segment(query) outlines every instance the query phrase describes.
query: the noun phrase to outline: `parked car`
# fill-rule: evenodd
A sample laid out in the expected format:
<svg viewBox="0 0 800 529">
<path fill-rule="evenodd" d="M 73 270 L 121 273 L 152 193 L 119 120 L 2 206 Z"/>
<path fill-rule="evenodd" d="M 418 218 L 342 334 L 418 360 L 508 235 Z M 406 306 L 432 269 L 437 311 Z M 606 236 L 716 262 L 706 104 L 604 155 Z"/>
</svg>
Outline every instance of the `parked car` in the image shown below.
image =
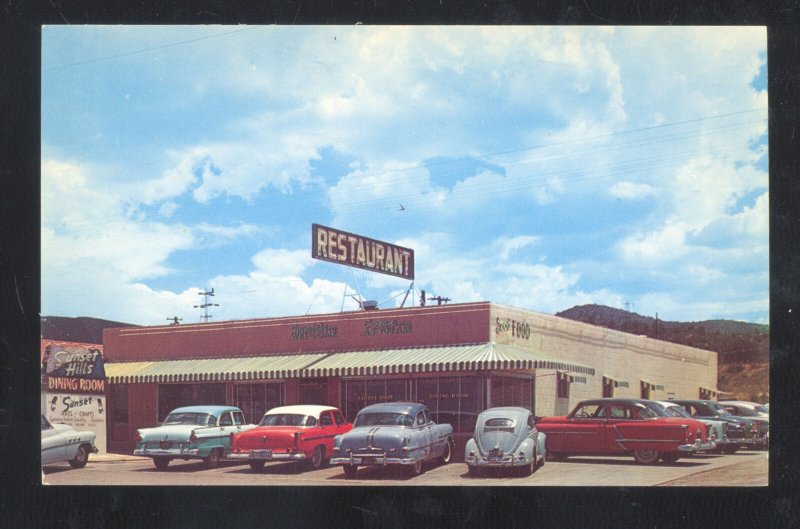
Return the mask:
<svg viewBox="0 0 800 529">
<path fill-rule="evenodd" d="M 51 424 L 42 413 L 41 416 L 41 464 L 46 465 L 66 461 L 74 468 L 82 468 L 86 466 L 90 454 L 99 452 L 95 445 L 96 435 L 93 431 L 77 431 L 71 426 L 63 424 Z"/>
<path fill-rule="evenodd" d="M 716 447 L 712 451 L 717 453 L 724 451 L 727 446 L 737 446 L 736 441 L 729 439 L 727 435 L 728 422 L 722 420 L 712 419 L 698 419 L 709 427 L 709 438 L 716 443 Z M 693 418 L 683 406 L 672 401 L 655 401 L 663 406 L 665 410 L 669 415 L 687 418 Z"/>
<path fill-rule="evenodd" d="M 695 419 L 668 416 L 663 407 L 653 401 L 638 399 L 607 398 L 586 400 L 579 403 L 568 416 L 544 417 L 537 422 L 537 429 L 547 434 L 547 453 L 557 459 L 576 454 L 600 454 L 617 455 L 632 454 L 636 461 L 643 464 L 653 464 L 660 460 L 670 464 L 676 461 L 684 454 L 712 449 L 717 445 L 708 439 L 707 425 Z"/>
<path fill-rule="evenodd" d="M 532 474 L 537 466 L 544 465 L 546 457 L 546 435 L 536 428 L 536 419 L 530 410 L 519 407 L 495 407 L 483 411 L 478 416 L 473 437 L 468 440 L 465 449 L 465 460 L 469 475 L 477 476 L 483 468 L 497 467 L 502 468 L 523 468 L 528 475 Z"/>
<path fill-rule="evenodd" d="M 761 429 L 759 424 L 749 418 L 731 415 L 718 401 L 698 399 L 677 399 L 672 402 L 682 405 L 693 418 L 723 420 L 728 422 L 727 437 L 734 442 L 725 446 L 722 451 L 729 454 L 735 453 L 739 448 L 764 446 L 766 443 L 768 427 L 765 431 Z"/>
<path fill-rule="evenodd" d="M 769 413 L 768 408 L 758 403 L 748 401 L 730 400 L 722 400 L 718 403 L 735 416 L 745 417 L 759 424 L 759 438 L 763 441 L 759 444 L 763 447 L 767 447 L 769 440 Z"/>
<path fill-rule="evenodd" d="M 749 417 L 761 417 L 769 419 L 769 412 L 768 405 L 764 405 L 757 403 L 748 401 L 730 400 L 720 400 L 719 403 L 726 409 L 734 415 Z"/>
<path fill-rule="evenodd" d="M 267 461 L 294 461 L 307 462 L 312 469 L 319 469 L 332 456 L 334 436 L 349 432 L 353 426 L 345 420 L 340 410 L 334 407 L 314 405 L 296 405 L 275 408 L 268 411 L 263 417 L 257 427 L 236 435 L 232 441 L 229 460 L 247 460 L 253 470 L 262 469 Z"/>
<path fill-rule="evenodd" d="M 235 434 L 243 432 L 255 427 L 251 424 L 246 424 L 242 411 L 238 407 L 211 405 L 201 405 L 177 408 L 168 414 L 161 426 L 138 430 L 135 439 L 137 444 L 133 455 L 152 457 L 155 467 L 165 469 L 172 459 L 202 459 L 207 468 L 215 468 L 230 452 L 231 439 Z"/>
<path fill-rule="evenodd" d="M 424 461 L 439 460 L 443 465 L 450 462 L 454 444 L 453 437 L 453 427 L 449 424 L 435 424 L 431 419 L 429 410 L 424 404 L 403 402 L 394 402 L 371 405 L 359 411 L 354 421 L 352 430 L 334 439 L 333 457 L 330 464 L 342 465 L 346 478 L 355 478 L 358 466 L 373 466 L 402 465 L 411 476 L 421 474 Z"/>
</svg>

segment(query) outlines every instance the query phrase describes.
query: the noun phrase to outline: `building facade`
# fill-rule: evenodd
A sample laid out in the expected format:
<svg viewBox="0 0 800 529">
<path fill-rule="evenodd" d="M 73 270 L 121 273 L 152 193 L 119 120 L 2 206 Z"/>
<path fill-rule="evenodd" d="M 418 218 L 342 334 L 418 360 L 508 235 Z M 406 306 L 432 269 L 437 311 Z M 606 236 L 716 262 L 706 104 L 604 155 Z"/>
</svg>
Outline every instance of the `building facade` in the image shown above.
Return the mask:
<svg viewBox="0 0 800 529">
<path fill-rule="evenodd" d="M 325 404 L 340 407 L 350 421 L 364 405 L 388 401 L 415 401 L 427 404 L 436 422 L 452 423 L 459 447 L 471 436 L 478 412 L 489 407 L 505 405 L 525 406 L 541 416 L 566 414 L 579 400 L 602 396 L 625 396 L 657 399 L 716 397 L 717 353 L 610 330 L 550 315 L 484 302 L 471 303 L 200 324 L 105 329 L 103 341 L 108 385 L 108 444 L 111 451 L 130 451 L 136 429 L 155 425 L 176 407 L 189 404 L 227 404 L 240 406 L 249 422 L 258 422 L 267 409 L 286 404 Z"/>
</svg>

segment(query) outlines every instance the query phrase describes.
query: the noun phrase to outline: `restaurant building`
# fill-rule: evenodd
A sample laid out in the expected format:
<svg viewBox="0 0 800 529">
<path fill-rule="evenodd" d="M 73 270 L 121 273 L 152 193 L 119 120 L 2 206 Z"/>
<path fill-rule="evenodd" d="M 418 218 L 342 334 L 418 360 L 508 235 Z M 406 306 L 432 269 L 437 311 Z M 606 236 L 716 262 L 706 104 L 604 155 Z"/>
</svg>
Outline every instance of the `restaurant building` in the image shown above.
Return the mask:
<svg viewBox="0 0 800 529">
<path fill-rule="evenodd" d="M 605 396 L 625 396 L 655 399 L 716 397 L 717 353 L 615 331 L 559 317 L 486 302 L 470 303 L 181 325 L 105 329 L 103 340 L 108 391 L 109 451 L 132 451 L 136 429 L 156 425 L 175 407 L 192 404 L 226 404 L 240 406 L 249 422 L 258 422 L 265 411 L 275 406 L 293 404 L 325 404 L 340 407 L 349 421 L 367 404 L 390 401 L 415 401 L 427 404 L 436 422 L 453 424 L 459 454 L 473 430 L 477 414 L 488 407 L 507 405 L 528 407 L 539 416 L 565 414 L 581 399 Z"/>
</svg>

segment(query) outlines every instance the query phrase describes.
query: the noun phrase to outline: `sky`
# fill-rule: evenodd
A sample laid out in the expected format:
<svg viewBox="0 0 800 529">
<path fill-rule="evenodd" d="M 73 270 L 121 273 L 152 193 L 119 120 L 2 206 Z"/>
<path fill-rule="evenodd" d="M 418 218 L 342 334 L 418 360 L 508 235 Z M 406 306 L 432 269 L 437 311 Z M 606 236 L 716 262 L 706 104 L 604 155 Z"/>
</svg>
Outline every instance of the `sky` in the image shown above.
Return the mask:
<svg viewBox="0 0 800 529">
<path fill-rule="evenodd" d="M 357 310 L 359 300 L 377 300 L 379 308 L 419 305 L 421 291 L 459 303 L 485 300 L 548 314 L 587 304 L 599 304 L 669 321 L 732 320 L 769 323 L 768 173 L 766 28 L 762 27 L 506 26 L 60 26 L 42 27 L 41 142 L 41 308 L 43 316 L 92 317 L 143 325 L 234 320 Z M 415 250 L 415 278 L 409 280 L 311 258 L 311 225 L 315 223 Z"/>
</svg>

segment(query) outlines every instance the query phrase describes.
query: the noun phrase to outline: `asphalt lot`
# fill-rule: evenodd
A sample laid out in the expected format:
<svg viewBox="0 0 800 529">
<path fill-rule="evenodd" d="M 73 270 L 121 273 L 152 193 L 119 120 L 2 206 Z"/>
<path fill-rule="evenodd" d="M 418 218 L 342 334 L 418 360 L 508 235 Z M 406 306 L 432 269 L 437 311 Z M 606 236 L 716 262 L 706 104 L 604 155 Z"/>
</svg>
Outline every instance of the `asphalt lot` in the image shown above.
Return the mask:
<svg viewBox="0 0 800 529">
<path fill-rule="evenodd" d="M 206 469 L 201 461 L 173 461 L 166 470 L 157 470 L 148 458 L 114 455 L 93 455 L 84 469 L 72 469 L 67 463 L 43 467 L 45 485 L 86 485 L 275 486 L 546 486 L 611 486 L 622 487 L 645 486 L 768 486 L 769 455 L 767 451 L 741 451 L 732 455 L 696 455 L 684 458 L 671 465 L 639 465 L 630 457 L 603 457 L 575 456 L 563 461 L 549 461 L 529 476 L 507 471 L 486 472 L 479 478 L 468 477 L 465 463 L 457 463 L 441 466 L 426 466 L 421 476 L 408 477 L 400 468 L 360 467 L 356 479 L 346 479 L 340 467 L 331 466 L 315 471 L 306 470 L 297 463 L 271 462 L 259 471 L 254 471 L 246 464 L 227 462 L 212 470 Z"/>
</svg>

